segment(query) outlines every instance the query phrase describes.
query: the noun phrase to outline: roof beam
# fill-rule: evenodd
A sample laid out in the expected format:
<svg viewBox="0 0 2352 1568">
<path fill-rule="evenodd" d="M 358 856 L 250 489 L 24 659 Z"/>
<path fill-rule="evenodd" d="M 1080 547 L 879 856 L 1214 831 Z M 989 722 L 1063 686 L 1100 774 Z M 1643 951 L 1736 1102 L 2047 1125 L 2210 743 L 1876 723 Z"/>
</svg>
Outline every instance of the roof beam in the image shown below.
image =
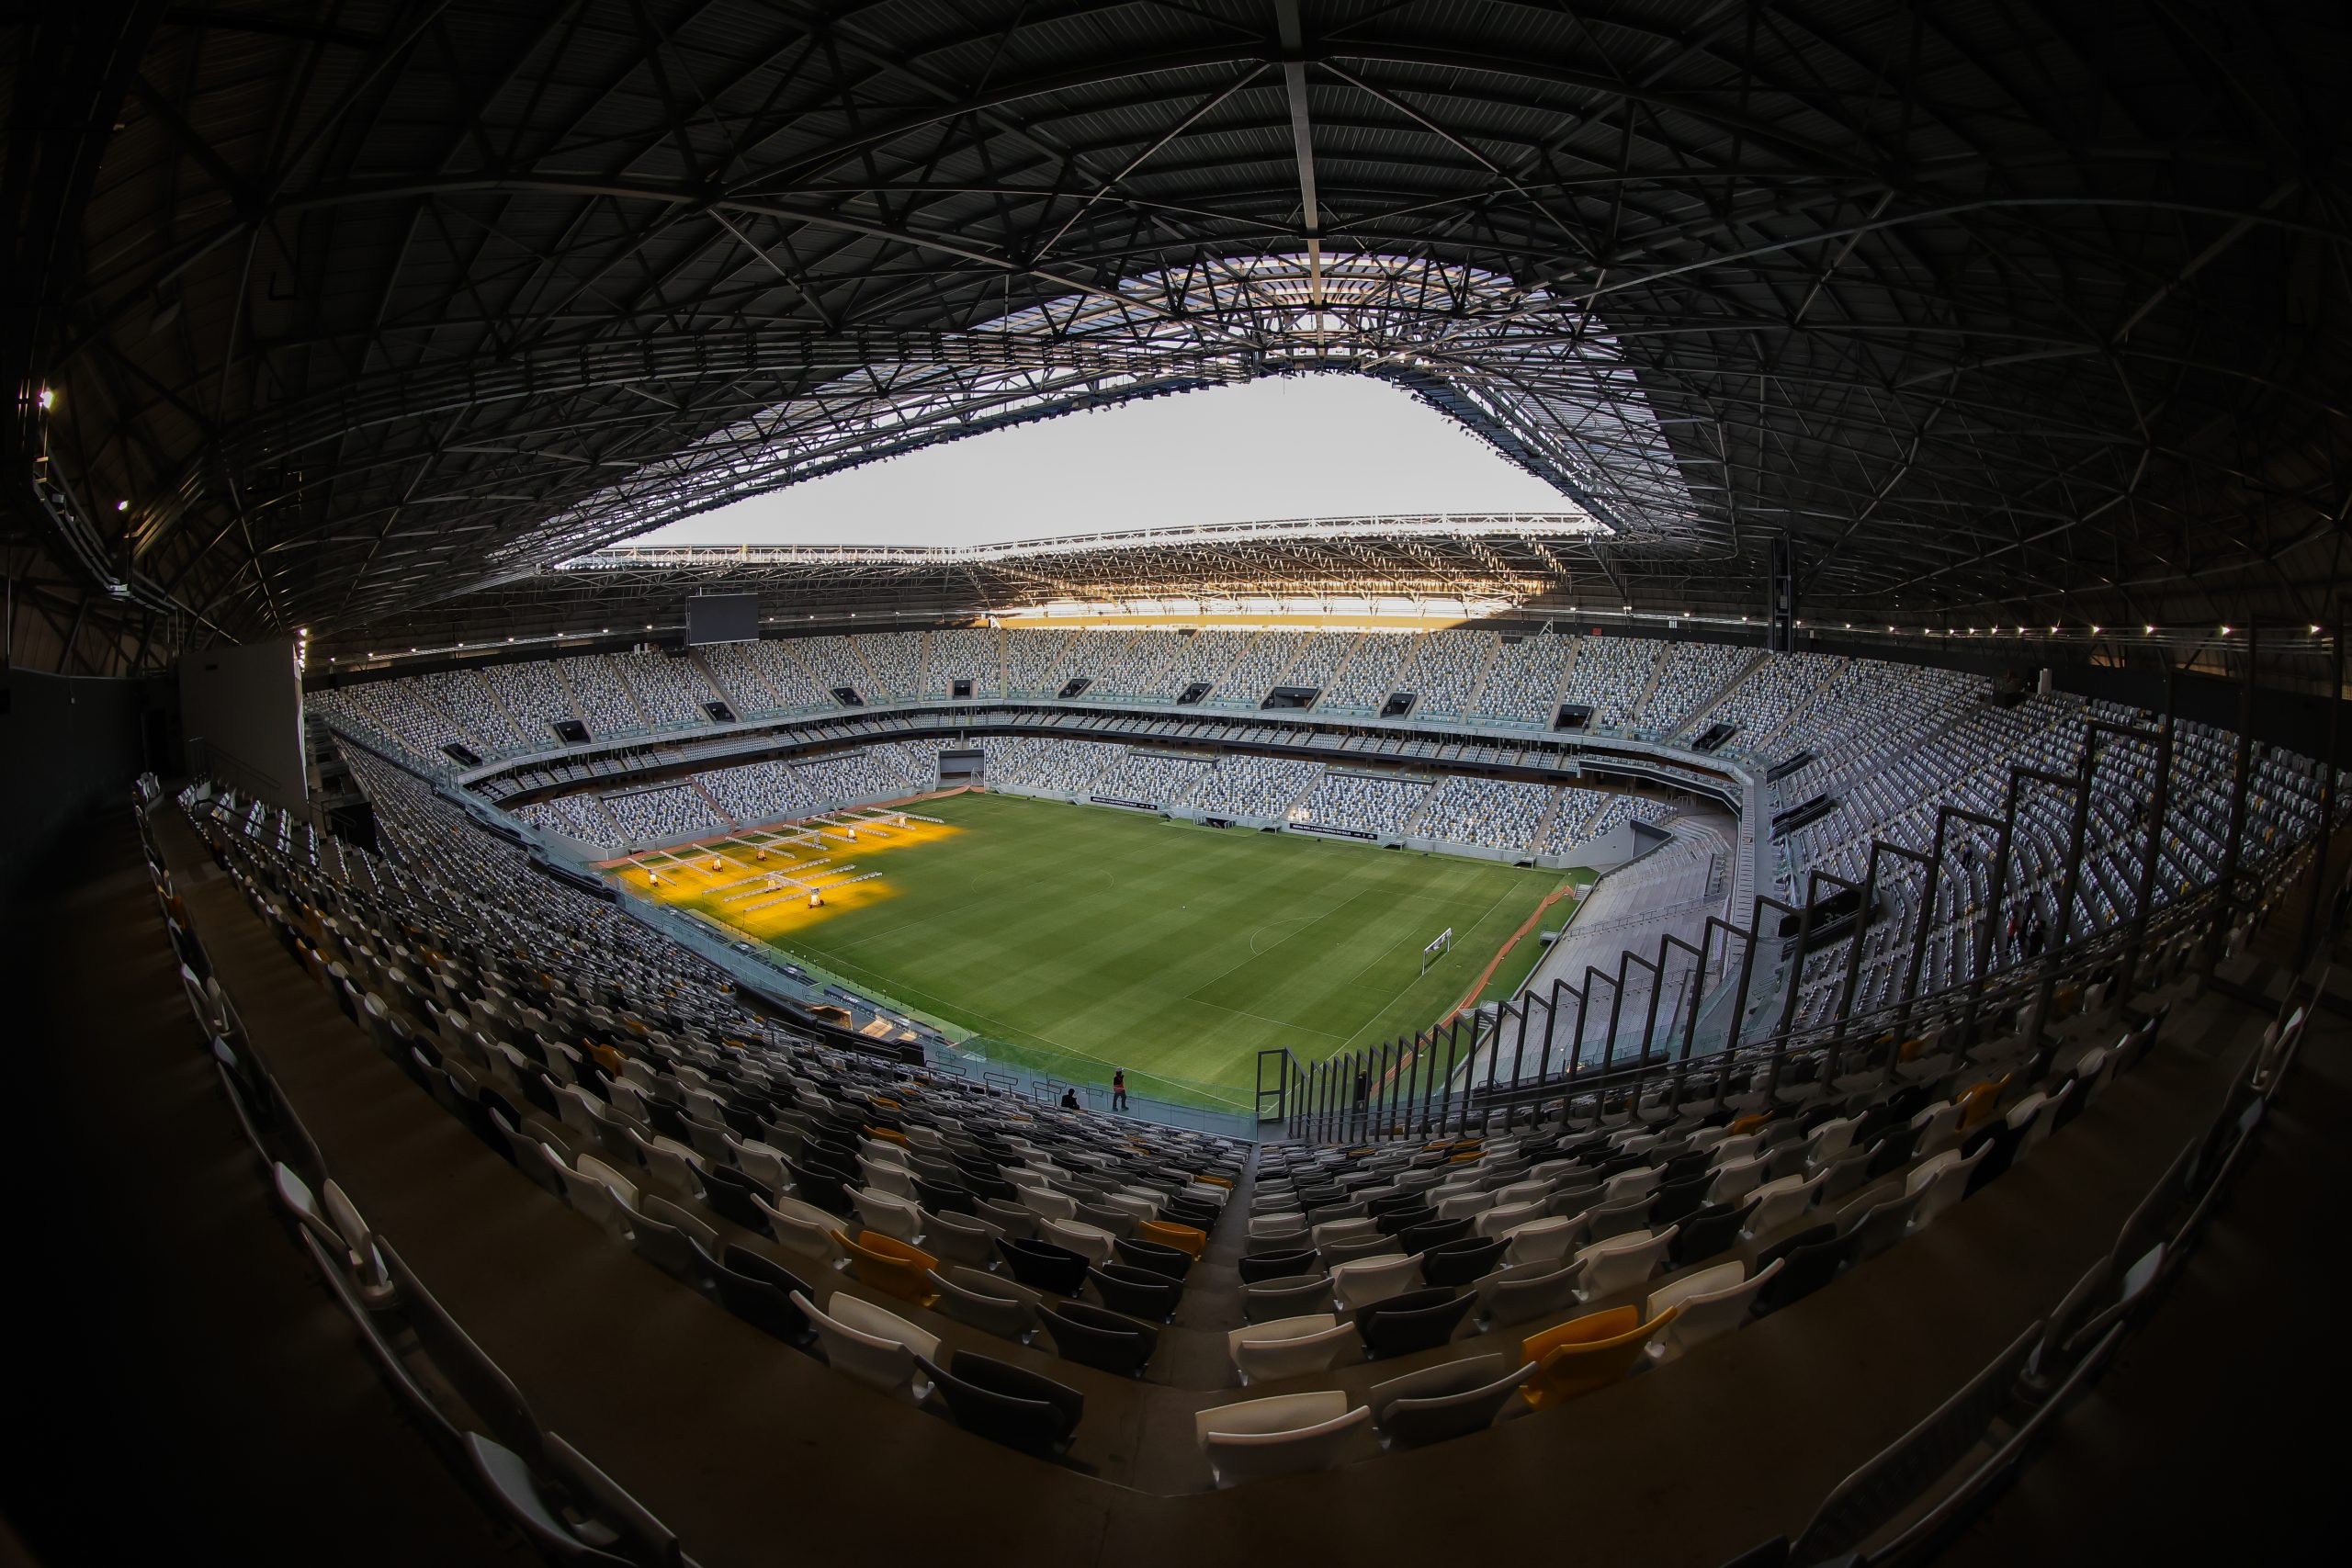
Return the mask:
<svg viewBox="0 0 2352 1568">
<path fill-rule="evenodd" d="M 1317 187 L 1312 130 L 1306 81 L 1303 32 L 1296 0 L 1275 0 L 1279 38 L 1283 56 L 1282 67 L 1288 104 L 1292 143 L 1298 174 L 1301 220 L 1308 252 L 1310 304 L 1319 316 L 1325 303 L 1322 286 L 1321 217 Z M 1317 342 L 1323 342 L 1318 321 Z"/>
</svg>

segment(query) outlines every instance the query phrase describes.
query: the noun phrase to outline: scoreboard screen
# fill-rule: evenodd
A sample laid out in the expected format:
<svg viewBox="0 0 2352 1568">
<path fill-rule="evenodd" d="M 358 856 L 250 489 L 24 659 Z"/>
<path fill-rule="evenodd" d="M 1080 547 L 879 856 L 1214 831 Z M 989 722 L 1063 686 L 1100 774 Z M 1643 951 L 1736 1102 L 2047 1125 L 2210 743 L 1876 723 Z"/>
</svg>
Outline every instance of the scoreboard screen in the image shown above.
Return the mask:
<svg viewBox="0 0 2352 1568">
<path fill-rule="evenodd" d="M 757 640 L 759 635 L 759 599 L 755 593 L 733 594 L 699 594 L 686 600 L 686 641 L 689 646 Z"/>
</svg>

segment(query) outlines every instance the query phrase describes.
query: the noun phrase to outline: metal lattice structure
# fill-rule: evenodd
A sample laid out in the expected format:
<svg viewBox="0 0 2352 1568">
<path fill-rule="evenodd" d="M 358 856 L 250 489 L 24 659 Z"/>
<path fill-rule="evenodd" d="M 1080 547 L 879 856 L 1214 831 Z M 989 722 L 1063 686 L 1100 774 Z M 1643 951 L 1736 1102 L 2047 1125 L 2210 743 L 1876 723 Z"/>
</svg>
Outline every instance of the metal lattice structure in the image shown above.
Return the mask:
<svg viewBox="0 0 2352 1568">
<path fill-rule="evenodd" d="M 612 547 L 313 642 L 313 658 L 346 667 L 413 648 L 435 652 L 554 637 L 673 640 L 683 627 L 685 597 L 698 593 L 756 593 L 762 620 L 780 633 L 810 627 L 883 630 L 1072 606 L 1148 615 L 1439 617 L 1433 625 L 1536 603 L 1581 580 L 1606 587 L 1593 556 L 1592 524 L 1580 513 L 1301 520 L 1102 534 L 970 547 L 865 546 Z"/>
<path fill-rule="evenodd" d="M 362 640 L 519 584 L 555 600 L 554 564 L 740 496 L 1017 421 L 1271 374 L 1335 371 L 1384 377 L 1457 418 L 1610 531 L 1562 560 L 1633 604 L 1715 614 L 1756 609 L 1772 539 L 1792 541 L 1804 602 L 1823 616 L 1914 623 L 2320 621 L 2341 576 L 2347 378 L 2343 15 L 2264 4 L 1784 7 L 1743 0 L 1614 0 L 1572 6 L 1306 0 L 820 6 L 737 0 L 353 0 L 180 7 L 100 3 L 31 8 L 11 25 L 6 446 L 9 657 L 74 668 L 133 668 L 187 640 L 291 631 Z"/>
</svg>

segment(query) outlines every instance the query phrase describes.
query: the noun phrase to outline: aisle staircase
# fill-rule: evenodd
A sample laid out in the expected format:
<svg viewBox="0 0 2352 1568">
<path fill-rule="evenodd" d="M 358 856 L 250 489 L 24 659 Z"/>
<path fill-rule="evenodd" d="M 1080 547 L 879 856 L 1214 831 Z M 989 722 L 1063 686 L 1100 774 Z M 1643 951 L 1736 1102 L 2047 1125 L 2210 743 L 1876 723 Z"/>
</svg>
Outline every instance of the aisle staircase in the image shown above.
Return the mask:
<svg viewBox="0 0 2352 1568">
<path fill-rule="evenodd" d="M 1726 682 L 1711 698 L 1697 705 L 1673 733 L 1677 738 L 1702 733 L 1712 715 L 1727 702 L 1764 668 L 1768 656 L 1758 649 L 1730 681 Z"/>
<path fill-rule="evenodd" d="M 719 679 L 715 670 L 706 661 L 698 651 L 690 649 L 687 657 L 705 682 L 739 719 L 748 718 L 756 713 L 781 711 L 778 704 L 766 700 L 754 704 L 746 704 Z M 623 682 L 623 690 L 628 693 L 631 703 L 636 703 L 635 694 Z"/>
<path fill-rule="evenodd" d="M 1656 694 L 1668 659 L 1671 657 L 1672 644 L 1660 645 L 1654 654 L 1651 667 L 1639 697 L 1628 710 L 1626 722 L 1630 725 L 1639 725 Z"/>
<path fill-rule="evenodd" d="M 1549 791 L 1544 809 L 1539 815 L 1532 831 L 1521 847 L 1521 852 L 1533 854 L 1544 840 L 1553 821 L 1563 808 L 1566 796 L 1564 789 L 1555 786 Z"/>
<path fill-rule="evenodd" d="M 1476 672 L 1462 702 L 1461 714 L 1466 716 L 1480 713 L 1485 687 L 1499 657 L 1500 640 L 1495 634 L 1489 633 L 1486 635 L 1485 651 Z"/>
</svg>

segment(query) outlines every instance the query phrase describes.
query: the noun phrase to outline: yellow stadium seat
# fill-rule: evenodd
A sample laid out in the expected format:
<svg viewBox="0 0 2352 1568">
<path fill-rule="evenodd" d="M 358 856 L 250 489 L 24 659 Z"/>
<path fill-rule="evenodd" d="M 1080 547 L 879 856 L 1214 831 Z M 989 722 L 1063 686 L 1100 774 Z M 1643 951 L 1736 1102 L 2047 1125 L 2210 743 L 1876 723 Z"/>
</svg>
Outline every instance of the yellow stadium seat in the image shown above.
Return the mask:
<svg viewBox="0 0 2352 1568">
<path fill-rule="evenodd" d="M 1983 1081 L 1972 1086 L 1958 1097 L 1959 1129 L 1963 1134 L 1989 1120 L 1996 1112 L 2000 1096 L 2010 1080 L 2007 1074 L 1997 1079 Z"/>
<path fill-rule="evenodd" d="M 1233 1186 L 1232 1179 L 1203 1172 L 1194 1179 L 1199 1182 L 1229 1189 Z"/>
<path fill-rule="evenodd" d="M 1135 1231 L 1138 1238 L 1179 1250 L 1196 1260 L 1204 1253 L 1207 1238 L 1206 1233 L 1197 1227 L 1161 1221 L 1141 1221 Z"/>
<path fill-rule="evenodd" d="M 1726 1137 L 1737 1137 L 1759 1129 L 1771 1120 L 1774 1113 L 1769 1111 L 1749 1113 L 1739 1117 L 1729 1124 L 1726 1133 Z"/>
<path fill-rule="evenodd" d="M 862 1230 L 854 1240 L 838 1230 L 832 1235 L 850 1259 L 853 1272 L 861 1282 L 919 1305 L 929 1305 L 936 1296 L 925 1276 L 938 1265 L 936 1258 L 905 1242 L 871 1230 Z"/>
<path fill-rule="evenodd" d="M 1523 1341 L 1521 1361 L 1536 1363 L 1539 1372 L 1521 1392 L 1532 1408 L 1547 1408 L 1584 1395 L 1623 1378 L 1642 1358 L 1650 1339 L 1677 1317 L 1679 1307 L 1670 1307 L 1645 1324 L 1638 1307 L 1628 1305 L 1574 1318 Z"/>
</svg>

